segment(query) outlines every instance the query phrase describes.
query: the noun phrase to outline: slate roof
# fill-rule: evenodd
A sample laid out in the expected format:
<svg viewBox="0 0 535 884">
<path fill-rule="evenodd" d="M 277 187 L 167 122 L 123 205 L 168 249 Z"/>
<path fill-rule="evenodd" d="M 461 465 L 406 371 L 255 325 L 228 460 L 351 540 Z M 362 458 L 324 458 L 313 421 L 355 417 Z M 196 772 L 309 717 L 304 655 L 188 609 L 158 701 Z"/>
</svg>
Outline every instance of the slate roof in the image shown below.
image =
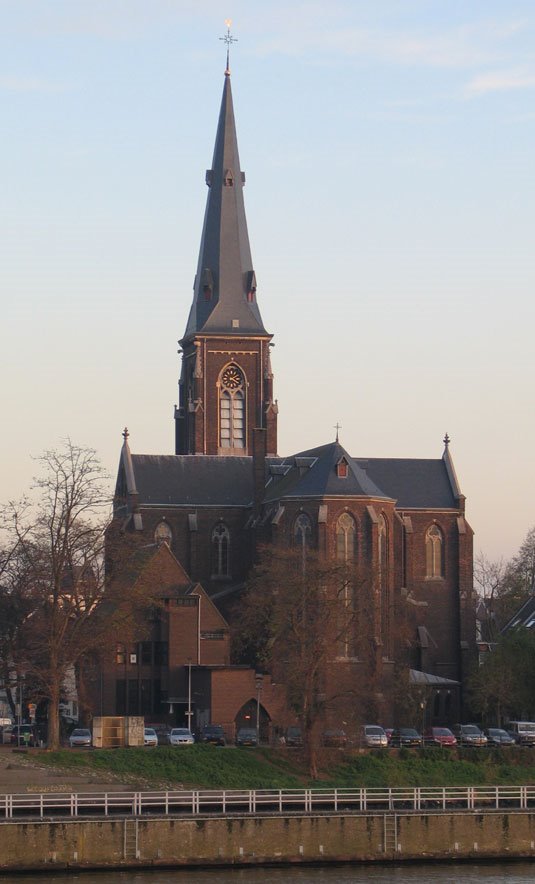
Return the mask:
<svg viewBox="0 0 535 884">
<path fill-rule="evenodd" d="M 252 286 L 253 269 L 243 196 L 244 176 L 241 172 L 235 124 L 230 76 L 226 73 L 211 170 L 206 173 L 209 188 L 194 291 L 194 297 L 183 341 L 198 333 L 206 333 L 242 336 L 253 333 L 266 335 L 254 291 L 250 302 L 246 295 Z M 207 301 L 203 293 L 207 270 L 213 279 L 212 297 Z"/>
<path fill-rule="evenodd" d="M 140 505 L 167 506 L 189 505 L 248 506 L 252 504 L 253 490 L 252 457 L 226 457 L 195 455 L 131 455 Z"/>
<path fill-rule="evenodd" d="M 513 616 L 503 628 L 501 633 L 505 633 L 515 628 L 522 627 L 529 629 L 535 629 L 535 596 L 530 596 L 520 607 Z"/>
<path fill-rule="evenodd" d="M 453 492 L 444 458 L 436 459 L 369 458 L 356 460 L 367 474 L 385 493 L 396 500 L 398 508 L 435 508 L 440 509 L 457 508 L 458 504 Z"/>
<path fill-rule="evenodd" d="M 360 496 L 376 498 L 388 497 L 369 477 L 366 473 L 338 442 L 334 442 L 302 452 L 289 458 L 281 459 L 277 462 L 276 475 L 272 475 L 266 490 L 266 500 L 277 500 L 289 497 Z M 344 458 L 348 466 L 348 477 L 342 478 L 337 475 L 336 465 Z"/>
<path fill-rule="evenodd" d="M 458 505 L 444 458 L 436 459 L 352 458 L 337 441 L 284 458 L 267 458 L 265 503 L 291 498 L 315 498 L 345 496 L 395 500 L 398 509 L 456 509 Z M 126 442 L 122 450 L 121 467 L 127 474 L 127 486 L 136 493 L 140 506 L 227 506 L 250 507 L 253 501 L 253 458 L 197 455 L 132 455 Z M 336 466 L 342 458 L 348 463 L 348 476 L 344 478 L 338 476 Z"/>
</svg>

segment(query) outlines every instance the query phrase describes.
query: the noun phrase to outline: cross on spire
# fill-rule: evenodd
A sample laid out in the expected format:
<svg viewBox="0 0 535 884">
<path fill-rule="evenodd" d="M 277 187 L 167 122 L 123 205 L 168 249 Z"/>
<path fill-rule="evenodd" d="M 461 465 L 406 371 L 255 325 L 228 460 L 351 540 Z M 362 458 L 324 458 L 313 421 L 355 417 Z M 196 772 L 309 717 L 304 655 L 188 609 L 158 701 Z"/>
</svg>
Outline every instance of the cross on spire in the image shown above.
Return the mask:
<svg viewBox="0 0 535 884">
<path fill-rule="evenodd" d="M 339 440 L 339 431 L 342 427 L 342 425 L 340 425 L 337 421 L 337 423 L 334 428 L 336 429 L 336 441 L 338 444 Z"/>
<path fill-rule="evenodd" d="M 222 41 L 226 43 L 227 47 L 227 52 L 226 65 L 225 76 L 230 76 L 230 68 L 229 59 L 230 47 L 233 42 L 237 42 L 239 39 L 231 35 L 230 28 L 232 20 L 228 19 L 224 21 L 227 28 L 227 32 L 225 36 L 218 38 Z"/>
<path fill-rule="evenodd" d="M 451 440 L 447 432 L 446 433 L 443 440 L 445 446 L 447 449 Z"/>
</svg>

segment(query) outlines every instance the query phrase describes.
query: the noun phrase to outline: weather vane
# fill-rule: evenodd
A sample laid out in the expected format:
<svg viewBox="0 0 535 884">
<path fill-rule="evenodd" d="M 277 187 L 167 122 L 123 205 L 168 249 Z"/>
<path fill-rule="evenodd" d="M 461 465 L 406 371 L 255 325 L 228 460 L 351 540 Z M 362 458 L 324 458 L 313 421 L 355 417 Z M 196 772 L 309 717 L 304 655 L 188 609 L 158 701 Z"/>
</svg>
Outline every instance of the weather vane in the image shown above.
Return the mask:
<svg viewBox="0 0 535 884">
<path fill-rule="evenodd" d="M 230 74 L 229 56 L 231 43 L 239 41 L 235 37 L 231 35 L 230 28 L 233 20 L 228 19 L 224 21 L 227 28 L 227 32 L 225 36 L 218 38 L 222 41 L 226 43 L 227 47 L 227 53 L 226 68 L 225 73 L 228 77 Z"/>
</svg>

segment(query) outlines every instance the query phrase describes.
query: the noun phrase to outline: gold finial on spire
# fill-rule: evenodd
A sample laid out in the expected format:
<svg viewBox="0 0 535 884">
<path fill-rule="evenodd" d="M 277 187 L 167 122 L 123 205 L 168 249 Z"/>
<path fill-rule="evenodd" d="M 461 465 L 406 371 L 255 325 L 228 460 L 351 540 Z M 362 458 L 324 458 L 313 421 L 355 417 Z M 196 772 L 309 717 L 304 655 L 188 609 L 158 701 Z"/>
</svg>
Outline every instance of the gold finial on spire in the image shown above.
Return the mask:
<svg viewBox="0 0 535 884">
<path fill-rule="evenodd" d="M 231 35 L 230 29 L 232 22 L 231 18 L 224 21 L 227 28 L 227 32 L 225 36 L 218 38 L 222 41 L 226 43 L 227 47 L 227 52 L 226 65 L 225 76 L 230 76 L 230 68 L 229 59 L 230 47 L 233 42 L 237 42 L 237 38 L 236 38 Z"/>
</svg>

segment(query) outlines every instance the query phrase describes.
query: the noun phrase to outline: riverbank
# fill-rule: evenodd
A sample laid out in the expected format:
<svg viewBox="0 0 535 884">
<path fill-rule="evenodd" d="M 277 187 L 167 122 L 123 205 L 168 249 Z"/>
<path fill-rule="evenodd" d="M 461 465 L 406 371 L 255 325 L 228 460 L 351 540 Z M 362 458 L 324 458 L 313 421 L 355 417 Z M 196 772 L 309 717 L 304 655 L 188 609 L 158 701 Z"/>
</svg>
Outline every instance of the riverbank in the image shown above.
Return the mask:
<svg viewBox="0 0 535 884">
<path fill-rule="evenodd" d="M 276 748 L 242 749 L 198 745 L 191 747 L 160 747 L 156 749 L 64 750 L 57 752 L 31 750 L 21 753 L 0 751 L 0 791 L 7 791 L 1 760 L 17 767 L 17 774 L 10 779 L 24 785 L 25 780 L 37 784 L 42 779 L 53 784 L 54 777 L 75 783 L 124 784 L 127 788 L 282 789 L 320 786 L 339 787 L 372 787 L 474 785 L 535 785 L 535 751 L 528 749 L 514 749 L 501 751 L 469 750 L 460 753 L 443 750 L 394 750 L 364 753 L 326 749 L 320 755 L 320 778 L 313 782 L 309 777 L 301 753 L 297 750 Z"/>
</svg>

